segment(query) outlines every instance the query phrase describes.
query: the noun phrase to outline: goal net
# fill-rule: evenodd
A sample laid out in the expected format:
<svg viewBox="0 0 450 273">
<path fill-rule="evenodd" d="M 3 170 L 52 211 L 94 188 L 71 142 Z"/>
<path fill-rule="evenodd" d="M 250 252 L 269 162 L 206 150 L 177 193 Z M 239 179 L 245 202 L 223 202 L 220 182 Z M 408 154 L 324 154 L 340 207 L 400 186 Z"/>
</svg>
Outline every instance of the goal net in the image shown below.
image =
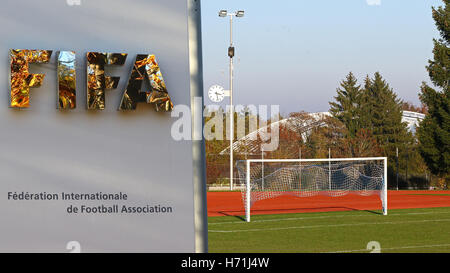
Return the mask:
<svg viewBox="0 0 450 273">
<path fill-rule="evenodd" d="M 308 197 L 318 195 L 323 195 L 335 197 L 350 194 L 356 194 L 366 196 L 377 194 L 380 197 L 383 214 L 387 214 L 387 157 L 377 157 L 375 158 L 355 158 L 333 159 L 253 159 L 237 162 L 237 167 L 239 175 L 240 181 L 245 181 L 245 186 L 241 187 L 243 202 L 245 205 L 246 219 L 248 223 L 250 220 L 250 209 L 255 202 L 262 200 L 276 197 L 282 195 L 293 195 L 299 197 Z"/>
</svg>

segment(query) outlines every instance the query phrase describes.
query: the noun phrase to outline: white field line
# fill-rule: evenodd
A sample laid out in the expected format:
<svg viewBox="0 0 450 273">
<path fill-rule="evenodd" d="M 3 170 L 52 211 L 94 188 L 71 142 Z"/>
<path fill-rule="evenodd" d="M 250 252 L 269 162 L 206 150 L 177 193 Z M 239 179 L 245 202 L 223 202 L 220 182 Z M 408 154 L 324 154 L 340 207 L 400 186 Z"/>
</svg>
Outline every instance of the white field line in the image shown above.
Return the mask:
<svg viewBox="0 0 450 273">
<path fill-rule="evenodd" d="M 450 247 L 450 244 L 438 244 L 436 245 L 429 245 L 411 246 L 396 247 L 384 248 L 380 248 L 381 252 L 383 252 L 383 250 L 392 250 L 407 249 L 426 248 L 446 247 Z M 361 249 L 357 250 L 345 250 L 341 251 L 325 252 L 326 253 L 342 253 L 361 252 L 369 252 L 372 250 L 364 249 Z"/>
<path fill-rule="evenodd" d="M 296 226 L 291 227 L 269 228 L 253 229 L 231 230 L 209 230 L 209 232 L 224 233 L 249 232 L 264 231 L 290 230 L 295 229 L 303 229 L 318 228 L 341 227 L 355 226 L 374 225 L 385 225 L 408 224 L 418 223 L 435 222 L 446 222 L 450 221 L 450 219 L 445 219 L 433 220 L 418 220 L 412 221 L 390 222 L 365 223 L 345 224 L 340 224 L 322 225 L 318 225 Z"/>
<path fill-rule="evenodd" d="M 252 220 L 251 223 L 273 222 L 288 221 L 302 220 L 317 219 L 335 218 L 352 217 L 369 217 L 374 215 L 364 214 L 366 215 L 335 215 L 311 217 L 294 217 L 288 218 L 274 219 L 256 220 Z M 430 212 L 410 213 L 390 214 L 387 216 L 392 216 L 413 215 L 417 215 L 438 214 L 450 214 L 450 210 L 449 212 Z M 210 225 L 231 224 L 248 224 L 247 222 L 243 221 L 230 221 L 228 222 L 207 223 Z"/>
</svg>

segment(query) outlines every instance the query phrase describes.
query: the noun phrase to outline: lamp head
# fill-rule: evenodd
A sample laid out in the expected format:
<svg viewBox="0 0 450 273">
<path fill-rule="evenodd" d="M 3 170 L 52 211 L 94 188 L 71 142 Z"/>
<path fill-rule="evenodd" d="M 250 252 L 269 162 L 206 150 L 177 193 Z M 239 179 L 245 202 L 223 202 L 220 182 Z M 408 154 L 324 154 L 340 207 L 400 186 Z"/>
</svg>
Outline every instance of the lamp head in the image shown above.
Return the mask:
<svg viewBox="0 0 450 273">
<path fill-rule="evenodd" d="M 219 17 L 226 17 L 227 15 L 227 10 L 220 10 L 219 13 Z"/>
<path fill-rule="evenodd" d="M 244 17 L 244 11 L 242 10 L 240 10 L 236 12 L 236 17 Z"/>
</svg>

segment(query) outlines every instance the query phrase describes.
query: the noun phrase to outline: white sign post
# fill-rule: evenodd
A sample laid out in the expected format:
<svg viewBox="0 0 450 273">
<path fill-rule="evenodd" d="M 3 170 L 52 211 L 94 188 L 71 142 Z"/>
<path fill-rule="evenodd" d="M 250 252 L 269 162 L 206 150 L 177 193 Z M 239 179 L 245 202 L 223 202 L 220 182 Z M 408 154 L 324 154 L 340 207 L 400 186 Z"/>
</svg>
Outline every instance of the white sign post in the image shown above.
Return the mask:
<svg viewBox="0 0 450 273">
<path fill-rule="evenodd" d="M 205 252 L 207 243 L 205 226 L 206 220 L 204 189 L 204 153 L 201 149 L 202 141 L 176 141 L 171 136 L 171 127 L 174 120 L 169 113 L 155 111 L 153 104 L 139 103 L 135 111 L 117 111 L 137 54 L 155 54 L 169 94 L 174 105 L 184 104 L 191 107 L 192 98 L 201 94 L 201 48 L 192 49 L 200 40 L 195 38 L 195 30 L 199 30 L 199 7 L 197 1 L 161 0 L 115 0 L 78 1 L 76 5 L 69 1 L 42 0 L 38 1 L 17 0 L 3 3 L 0 12 L 2 23 L 0 29 L 0 85 L 3 93 L 0 100 L 0 252 Z M 49 63 L 30 65 L 30 73 L 46 74 L 41 85 L 30 89 L 30 106 L 25 109 L 9 108 L 9 49 L 54 50 Z M 123 66 L 106 66 L 105 74 L 120 78 L 117 88 L 106 90 L 105 110 L 86 110 L 86 52 L 111 52 L 129 54 Z M 76 51 L 76 85 L 77 107 L 71 110 L 58 110 L 55 103 L 57 96 L 57 67 L 56 52 L 64 50 Z M 151 87 L 144 84 L 142 92 Z"/>
</svg>

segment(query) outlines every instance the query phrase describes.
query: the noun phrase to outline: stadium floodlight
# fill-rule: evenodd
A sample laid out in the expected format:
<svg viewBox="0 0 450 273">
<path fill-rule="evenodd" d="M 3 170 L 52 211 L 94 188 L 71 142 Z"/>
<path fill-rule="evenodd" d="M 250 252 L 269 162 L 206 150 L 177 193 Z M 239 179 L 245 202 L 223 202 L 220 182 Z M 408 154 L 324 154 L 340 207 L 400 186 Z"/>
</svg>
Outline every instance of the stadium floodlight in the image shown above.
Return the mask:
<svg viewBox="0 0 450 273">
<path fill-rule="evenodd" d="M 240 17 L 244 17 L 244 11 L 240 10 L 234 13 L 228 13 L 227 10 L 219 10 L 219 17 L 224 17 L 229 16 L 230 28 L 230 45 L 228 48 L 228 55 L 230 60 L 229 65 L 230 89 L 229 87 L 230 107 L 229 115 L 230 123 L 230 180 L 230 190 L 233 190 L 233 173 L 234 175 L 233 168 L 234 163 L 233 160 L 233 153 L 234 123 L 234 119 L 233 96 L 233 58 L 235 55 L 235 48 L 233 45 L 233 16 Z"/>
<path fill-rule="evenodd" d="M 219 17 L 226 17 L 228 14 L 227 10 L 220 10 L 219 13 Z"/>
<path fill-rule="evenodd" d="M 380 196 L 383 214 L 387 215 L 387 157 L 369 157 L 365 158 L 289 159 L 252 159 L 244 161 L 238 161 L 237 166 L 239 173 L 239 177 L 241 181 L 246 181 L 245 187 L 241 187 L 243 202 L 245 205 L 246 221 L 250 223 L 250 211 L 251 207 L 255 202 L 287 194 L 299 197 L 308 197 L 318 195 L 323 195 L 335 197 L 350 194 L 354 194 L 366 196 L 377 194 Z M 262 171 L 264 168 L 264 175 Z"/>
</svg>

